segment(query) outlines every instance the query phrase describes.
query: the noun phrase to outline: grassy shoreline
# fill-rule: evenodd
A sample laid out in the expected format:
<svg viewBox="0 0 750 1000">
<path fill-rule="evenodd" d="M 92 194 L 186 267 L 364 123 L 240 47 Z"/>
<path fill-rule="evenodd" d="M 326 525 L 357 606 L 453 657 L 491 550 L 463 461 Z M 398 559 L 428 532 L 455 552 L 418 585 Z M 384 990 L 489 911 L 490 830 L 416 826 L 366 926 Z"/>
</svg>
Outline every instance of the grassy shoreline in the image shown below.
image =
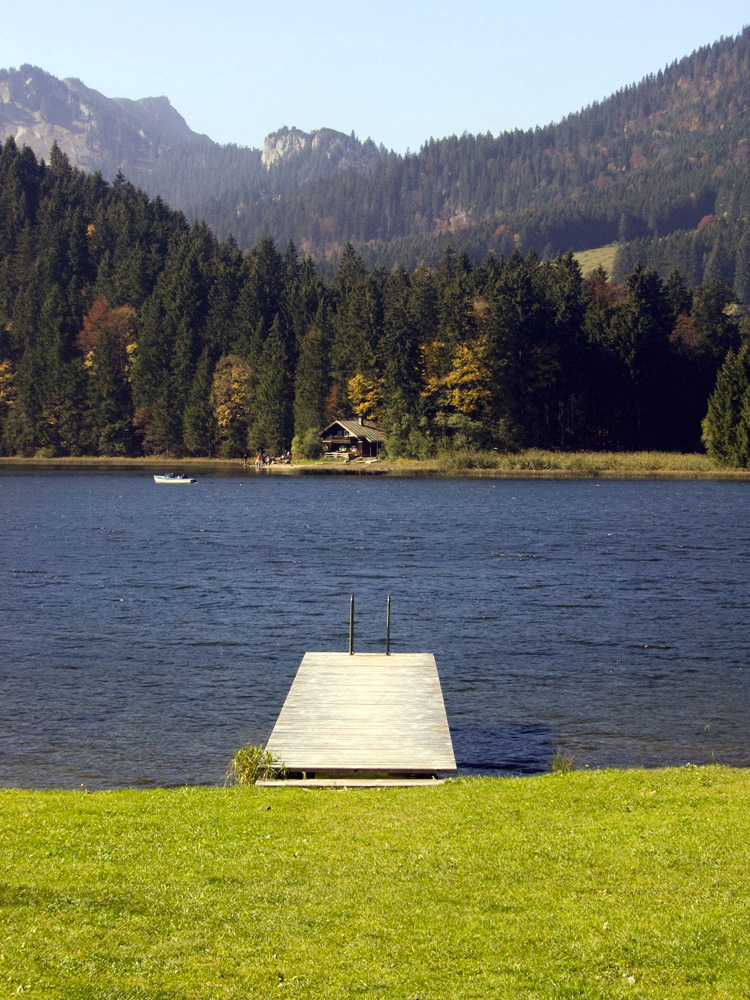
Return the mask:
<svg viewBox="0 0 750 1000">
<path fill-rule="evenodd" d="M 215 788 L 105 792 L 0 790 L 0 843 L 3 857 L 0 980 L 7 995 L 84 998 L 267 998 L 283 992 L 316 997 L 447 998 L 733 998 L 748 994 L 750 954 L 746 946 L 750 852 L 750 771 L 689 766 L 655 771 L 581 771 L 517 779 L 467 779 L 429 788 L 307 791 L 301 789 Z"/>
<path fill-rule="evenodd" d="M 728 469 L 717 466 L 707 455 L 647 452 L 633 453 L 605 452 L 558 452 L 530 449 L 519 453 L 475 452 L 469 450 L 444 453 L 432 459 L 418 460 L 402 459 L 386 460 L 371 464 L 296 460 L 290 465 L 272 465 L 263 469 L 262 474 L 341 475 L 375 475 L 443 477 L 606 479 L 697 479 L 742 480 L 750 479 L 750 469 Z M 80 457 L 72 458 L 38 458 L 0 457 L 0 467 L 89 468 L 111 468 L 178 469 L 256 473 L 251 461 L 245 467 L 242 459 L 152 457 L 145 458 Z"/>
</svg>

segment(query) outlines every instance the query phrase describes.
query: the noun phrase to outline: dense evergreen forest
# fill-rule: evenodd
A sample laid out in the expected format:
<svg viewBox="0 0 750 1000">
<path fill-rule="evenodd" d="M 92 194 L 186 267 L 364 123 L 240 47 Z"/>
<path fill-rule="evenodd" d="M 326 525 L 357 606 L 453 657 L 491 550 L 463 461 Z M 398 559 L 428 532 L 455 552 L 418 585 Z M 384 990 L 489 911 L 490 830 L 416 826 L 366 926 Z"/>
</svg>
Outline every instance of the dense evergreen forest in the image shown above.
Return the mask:
<svg viewBox="0 0 750 1000">
<path fill-rule="evenodd" d="M 351 244 L 344 247 L 334 276 L 324 280 L 310 257 L 301 257 L 291 242 L 282 250 L 267 236 L 243 254 L 231 239 L 221 243 L 204 224 L 189 225 L 183 216 L 119 178 L 113 184 L 74 168 L 56 148 L 46 164 L 8 138 L 0 153 L 0 447 L 5 455 L 238 455 L 261 448 L 277 454 L 293 440 L 304 452 L 331 417 L 357 414 L 378 421 L 389 436 L 388 454 L 426 456 L 441 448 L 465 446 L 695 450 L 700 445 L 701 421 L 727 352 L 739 353 L 749 333 L 732 313 L 733 290 L 720 276 L 691 289 L 677 271 L 663 280 L 654 269 L 635 265 L 622 283 L 611 284 L 601 270 L 585 278 L 571 253 L 542 261 L 534 251 L 487 255 L 479 265 L 447 245 L 435 267 L 367 267 Z"/>
</svg>

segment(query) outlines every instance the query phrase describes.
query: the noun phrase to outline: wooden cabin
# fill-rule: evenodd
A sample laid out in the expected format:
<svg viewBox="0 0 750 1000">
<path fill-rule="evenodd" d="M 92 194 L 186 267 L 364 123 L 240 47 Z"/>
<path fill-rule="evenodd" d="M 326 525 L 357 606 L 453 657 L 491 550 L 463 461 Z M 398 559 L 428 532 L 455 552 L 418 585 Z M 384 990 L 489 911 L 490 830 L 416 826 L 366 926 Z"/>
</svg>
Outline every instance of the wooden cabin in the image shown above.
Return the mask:
<svg viewBox="0 0 750 1000">
<path fill-rule="evenodd" d="M 386 437 L 378 428 L 371 424 L 364 422 L 362 418 L 347 419 L 339 418 L 327 426 L 321 433 L 321 438 L 326 449 L 326 456 L 348 458 L 378 458 L 381 447 L 386 443 Z"/>
</svg>

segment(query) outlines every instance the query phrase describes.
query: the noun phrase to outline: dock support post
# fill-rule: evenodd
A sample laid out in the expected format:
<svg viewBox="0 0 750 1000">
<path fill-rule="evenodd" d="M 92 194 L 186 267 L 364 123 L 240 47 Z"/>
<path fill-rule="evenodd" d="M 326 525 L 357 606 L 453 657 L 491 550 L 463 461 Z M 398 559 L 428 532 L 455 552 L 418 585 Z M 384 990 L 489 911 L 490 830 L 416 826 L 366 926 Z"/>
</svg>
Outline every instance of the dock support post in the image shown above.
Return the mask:
<svg viewBox="0 0 750 1000">
<path fill-rule="evenodd" d="M 386 655 L 390 655 L 390 620 L 391 602 L 391 598 L 389 594 L 387 597 L 387 605 L 386 628 Z"/>
<path fill-rule="evenodd" d="M 354 596 L 352 593 L 350 600 L 350 614 L 349 637 L 349 655 L 354 655 Z"/>
</svg>

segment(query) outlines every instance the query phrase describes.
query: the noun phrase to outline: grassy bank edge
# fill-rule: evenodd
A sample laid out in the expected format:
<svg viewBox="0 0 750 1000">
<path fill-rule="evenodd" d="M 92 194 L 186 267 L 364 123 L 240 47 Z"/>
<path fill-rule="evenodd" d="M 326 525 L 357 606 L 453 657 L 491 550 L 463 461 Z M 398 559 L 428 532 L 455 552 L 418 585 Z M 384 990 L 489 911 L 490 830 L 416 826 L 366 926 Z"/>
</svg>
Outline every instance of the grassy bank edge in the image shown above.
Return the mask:
<svg viewBox="0 0 750 1000">
<path fill-rule="evenodd" d="M 656 452 L 559 452 L 530 449 L 517 453 L 480 452 L 468 450 L 443 453 L 432 459 L 387 459 L 373 464 L 298 460 L 289 465 L 272 465 L 263 469 L 261 474 L 344 475 L 381 475 L 444 478 L 456 477 L 582 479 L 691 479 L 750 480 L 750 469 L 731 469 L 720 467 L 706 455 Z M 25 458 L 0 456 L 0 468 L 140 468 L 152 470 L 175 469 L 256 473 L 252 463 L 245 464 L 242 459 L 202 458 L 172 458 L 165 456 L 130 458 L 108 457 Z"/>
<path fill-rule="evenodd" d="M 0 978 L 9 995 L 132 998 L 265 998 L 289 991 L 319 997 L 529 998 L 560 1000 L 564 997 L 693 1000 L 744 997 L 750 974 L 750 954 L 746 948 L 746 873 L 750 857 L 750 771 L 689 764 L 682 768 L 581 771 L 516 778 L 461 778 L 433 788 L 340 790 L 191 787 L 97 792 L 0 790 L 0 845 L 3 849 L 5 934 Z"/>
</svg>

